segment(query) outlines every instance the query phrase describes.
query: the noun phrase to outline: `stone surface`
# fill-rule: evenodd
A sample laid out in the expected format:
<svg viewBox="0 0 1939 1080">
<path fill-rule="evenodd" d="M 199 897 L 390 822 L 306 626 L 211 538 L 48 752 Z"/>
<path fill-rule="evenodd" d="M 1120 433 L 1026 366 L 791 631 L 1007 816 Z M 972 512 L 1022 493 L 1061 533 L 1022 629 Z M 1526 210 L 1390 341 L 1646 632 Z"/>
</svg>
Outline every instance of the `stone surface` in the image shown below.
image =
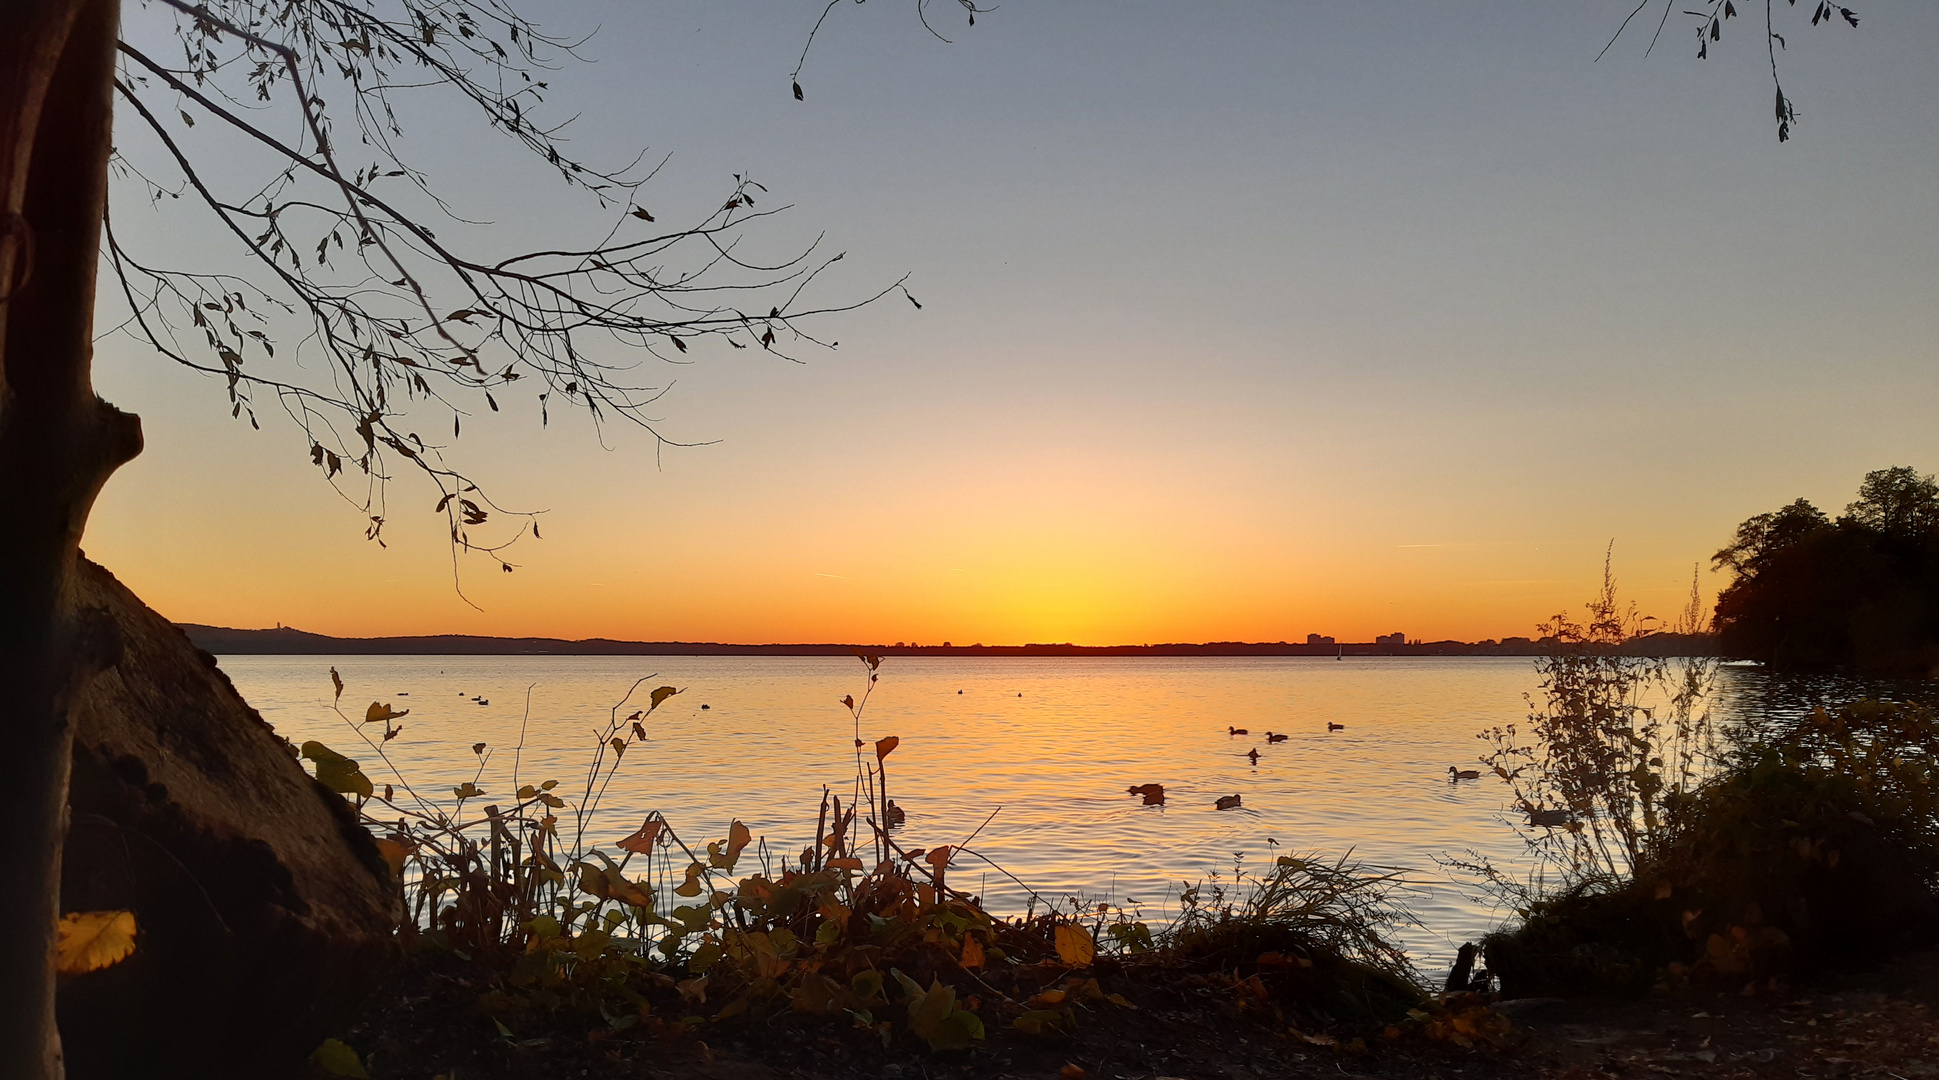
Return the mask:
<svg viewBox="0 0 1939 1080">
<path fill-rule="evenodd" d="M 308 1053 L 351 1014 L 390 959 L 401 902 L 386 865 L 344 799 L 314 783 L 288 745 L 239 695 L 214 660 L 102 568 L 83 560 L 80 604 L 105 610 L 119 631 L 119 660 L 90 682 L 78 705 L 62 910 L 133 909 L 141 926 L 135 955 L 113 968 L 63 981 L 59 1017 L 70 1079 L 301 1076 Z"/>
</svg>

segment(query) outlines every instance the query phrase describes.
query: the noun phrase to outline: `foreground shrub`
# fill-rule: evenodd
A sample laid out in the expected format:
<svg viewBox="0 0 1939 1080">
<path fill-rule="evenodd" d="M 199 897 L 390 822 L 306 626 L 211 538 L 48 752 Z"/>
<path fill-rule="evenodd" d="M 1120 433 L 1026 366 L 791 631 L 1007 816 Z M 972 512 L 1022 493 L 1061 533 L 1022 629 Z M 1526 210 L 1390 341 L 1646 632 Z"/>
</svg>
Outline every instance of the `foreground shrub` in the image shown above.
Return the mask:
<svg viewBox="0 0 1939 1080">
<path fill-rule="evenodd" d="M 1685 976 L 1744 979 L 1815 970 L 1934 940 L 1939 912 L 1939 770 L 1939 722 L 1930 708 L 1870 701 L 1815 713 L 1774 733 L 1744 734 L 1722 769 L 1668 811 L 1661 836 L 1627 879 L 1589 879 L 1526 904 L 1521 926 L 1488 937 L 1487 961 L 1508 995 L 1635 992 Z"/>
<path fill-rule="evenodd" d="M 476 744 L 477 770 L 443 794 L 413 787 L 391 769 L 393 783 L 377 785 L 357 762 L 317 742 L 301 748 L 322 782 L 349 797 L 389 858 L 408 915 L 397 932 L 445 990 L 475 1002 L 474 1016 L 513 1048 L 553 1038 L 678 1037 L 738 1017 L 793 1018 L 825 1035 L 866 1046 L 961 1050 L 985 1041 L 992 1028 L 1054 1038 L 1133 1003 L 1117 990 L 1141 992 L 1166 981 L 1192 995 L 1216 985 L 1233 1006 L 1306 1022 L 1396 1021 L 1423 999 L 1405 955 L 1386 935 L 1407 915 L 1392 899 L 1398 880 L 1343 860 L 1281 857 L 1265 877 L 1241 877 L 1232 890 L 1187 888 L 1179 919 L 1155 929 L 1110 905 L 1053 904 L 1036 894 L 1025 918 L 1002 919 L 952 884 L 952 867 L 981 856 L 967 843 L 921 848 L 899 829 L 902 817 L 887 793 L 886 761 L 900 743 L 894 735 L 867 741 L 862 724 L 881 658 L 864 655 L 868 679 L 860 696 L 843 699 L 853 721 L 854 782 L 806 807 L 815 839 L 799 852 L 774 852 L 737 819 L 718 840 L 690 843 L 657 811 L 624 836 L 600 824 L 598 804 L 620 767 L 650 765 L 649 725 L 676 687 L 660 686 L 629 716 L 624 698 L 599 729 L 579 783 L 520 783 L 515 766 L 500 802 L 486 805 L 490 746 Z M 408 712 L 374 702 L 351 727 L 383 764 Z"/>
</svg>

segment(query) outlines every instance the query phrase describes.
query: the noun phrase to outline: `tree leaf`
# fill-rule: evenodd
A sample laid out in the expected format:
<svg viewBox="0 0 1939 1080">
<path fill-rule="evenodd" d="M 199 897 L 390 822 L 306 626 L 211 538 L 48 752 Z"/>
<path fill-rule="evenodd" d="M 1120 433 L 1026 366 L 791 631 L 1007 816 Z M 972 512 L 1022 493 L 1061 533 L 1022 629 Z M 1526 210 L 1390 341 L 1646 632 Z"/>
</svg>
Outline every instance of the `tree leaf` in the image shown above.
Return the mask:
<svg viewBox="0 0 1939 1080">
<path fill-rule="evenodd" d="M 66 975 L 82 974 L 111 966 L 126 958 L 136 947 L 137 924 L 134 914 L 128 911 L 93 911 L 66 914 L 57 925 L 56 972 Z"/>
<path fill-rule="evenodd" d="M 1094 959 L 1096 950 L 1095 942 L 1088 930 L 1073 923 L 1062 923 L 1057 926 L 1055 933 L 1055 947 L 1061 961 L 1066 965 L 1073 968 L 1087 967 Z"/>
<path fill-rule="evenodd" d="M 355 1051 L 346 1044 L 335 1038 L 328 1038 L 323 1041 L 310 1056 L 310 1062 L 323 1072 L 332 1076 L 352 1078 L 352 1080 L 368 1080 L 369 1076 Z"/>
<path fill-rule="evenodd" d="M 616 845 L 620 850 L 644 856 L 650 856 L 657 836 L 663 827 L 662 821 L 657 818 L 649 817 L 644 822 L 641 827 L 632 834 L 618 841 Z"/>
<path fill-rule="evenodd" d="M 318 741 L 311 740 L 304 743 L 300 749 L 301 756 L 314 762 L 316 779 L 330 790 L 343 794 L 355 794 L 368 798 L 374 794 L 374 784 L 361 772 L 358 762 L 337 753 Z"/>
<path fill-rule="evenodd" d="M 651 707 L 656 708 L 662 704 L 666 699 L 681 692 L 673 686 L 662 686 L 653 690 L 650 695 Z"/>
<path fill-rule="evenodd" d="M 373 701 L 367 709 L 364 723 L 386 722 L 409 714 L 409 709 L 394 711 L 390 705 Z"/>
<path fill-rule="evenodd" d="M 899 738 L 891 735 L 877 741 L 875 747 L 879 763 L 899 746 Z"/>
<path fill-rule="evenodd" d="M 968 970 L 975 970 L 983 967 L 986 961 L 985 952 L 981 944 L 974 935 L 966 934 L 959 962 L 962 967 Z"/>
<path fill-rule="evenodd" d="M 732 871 L 742 851 L 751 841 L 751 830 L 737 819 L 731 822 L 724 859 L 726 871 Z"/>
<path fill-rule="evenodd" d="M 396 879 L 402 880 L 403 868 L 405 859 L 412 849 L 402 842 L 384 838 L 375 838 L 375 843 L 381 855 Z"/>
</svg>

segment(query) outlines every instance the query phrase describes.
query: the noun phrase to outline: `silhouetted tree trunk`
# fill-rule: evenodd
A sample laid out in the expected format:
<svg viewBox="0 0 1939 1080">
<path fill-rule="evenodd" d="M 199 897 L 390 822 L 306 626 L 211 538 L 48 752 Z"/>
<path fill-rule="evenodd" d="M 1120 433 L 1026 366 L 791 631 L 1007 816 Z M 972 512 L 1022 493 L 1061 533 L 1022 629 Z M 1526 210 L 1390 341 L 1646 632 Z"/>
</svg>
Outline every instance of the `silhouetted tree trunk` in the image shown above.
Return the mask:
<svg viewBox="0 0 1939 1080">
<path fill-rule="evenodd" d="M 92 323 L 98 248 L 106 191 L 118 0 L 0 0 L 0 302 L 0 786 L 10 803 L 9 856 L 0 883 L 0 1076 L 36 1080 L 61 1077 L 53 956 L 72 738 L 71 705 L 84 680 L 112 657 L 114 643 L 72 601 L 78 546 L 92 502 L 111 473 L 141 449 L 140 423 L 97 398 L 91 387 Z"/>
</svg>

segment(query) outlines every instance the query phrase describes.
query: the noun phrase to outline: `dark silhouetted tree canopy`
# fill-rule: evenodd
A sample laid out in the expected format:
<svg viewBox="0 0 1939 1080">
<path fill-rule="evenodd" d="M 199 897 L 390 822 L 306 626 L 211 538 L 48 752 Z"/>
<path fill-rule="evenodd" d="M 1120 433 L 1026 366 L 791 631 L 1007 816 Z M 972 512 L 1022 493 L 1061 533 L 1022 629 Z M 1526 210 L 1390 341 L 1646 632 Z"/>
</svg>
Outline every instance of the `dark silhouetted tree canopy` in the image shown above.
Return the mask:
<svg viewBox="0 0 1939 1080">
<path fill-rule="evenodd" d="M 1867 473 L 1855 500 L 1835 522 L 1804 499 L 1742 522 L 1732 543 L 1718 552 L 1712 560 L 1734 576 L 1717 601 L 1717 623 L 1726 652 L 1787 668 L 1852 670 L 1875 673 L 1924 674 L 1939 666 L 1939 483 L 1909 467 L 1899 466 Z"/>
</svg>

